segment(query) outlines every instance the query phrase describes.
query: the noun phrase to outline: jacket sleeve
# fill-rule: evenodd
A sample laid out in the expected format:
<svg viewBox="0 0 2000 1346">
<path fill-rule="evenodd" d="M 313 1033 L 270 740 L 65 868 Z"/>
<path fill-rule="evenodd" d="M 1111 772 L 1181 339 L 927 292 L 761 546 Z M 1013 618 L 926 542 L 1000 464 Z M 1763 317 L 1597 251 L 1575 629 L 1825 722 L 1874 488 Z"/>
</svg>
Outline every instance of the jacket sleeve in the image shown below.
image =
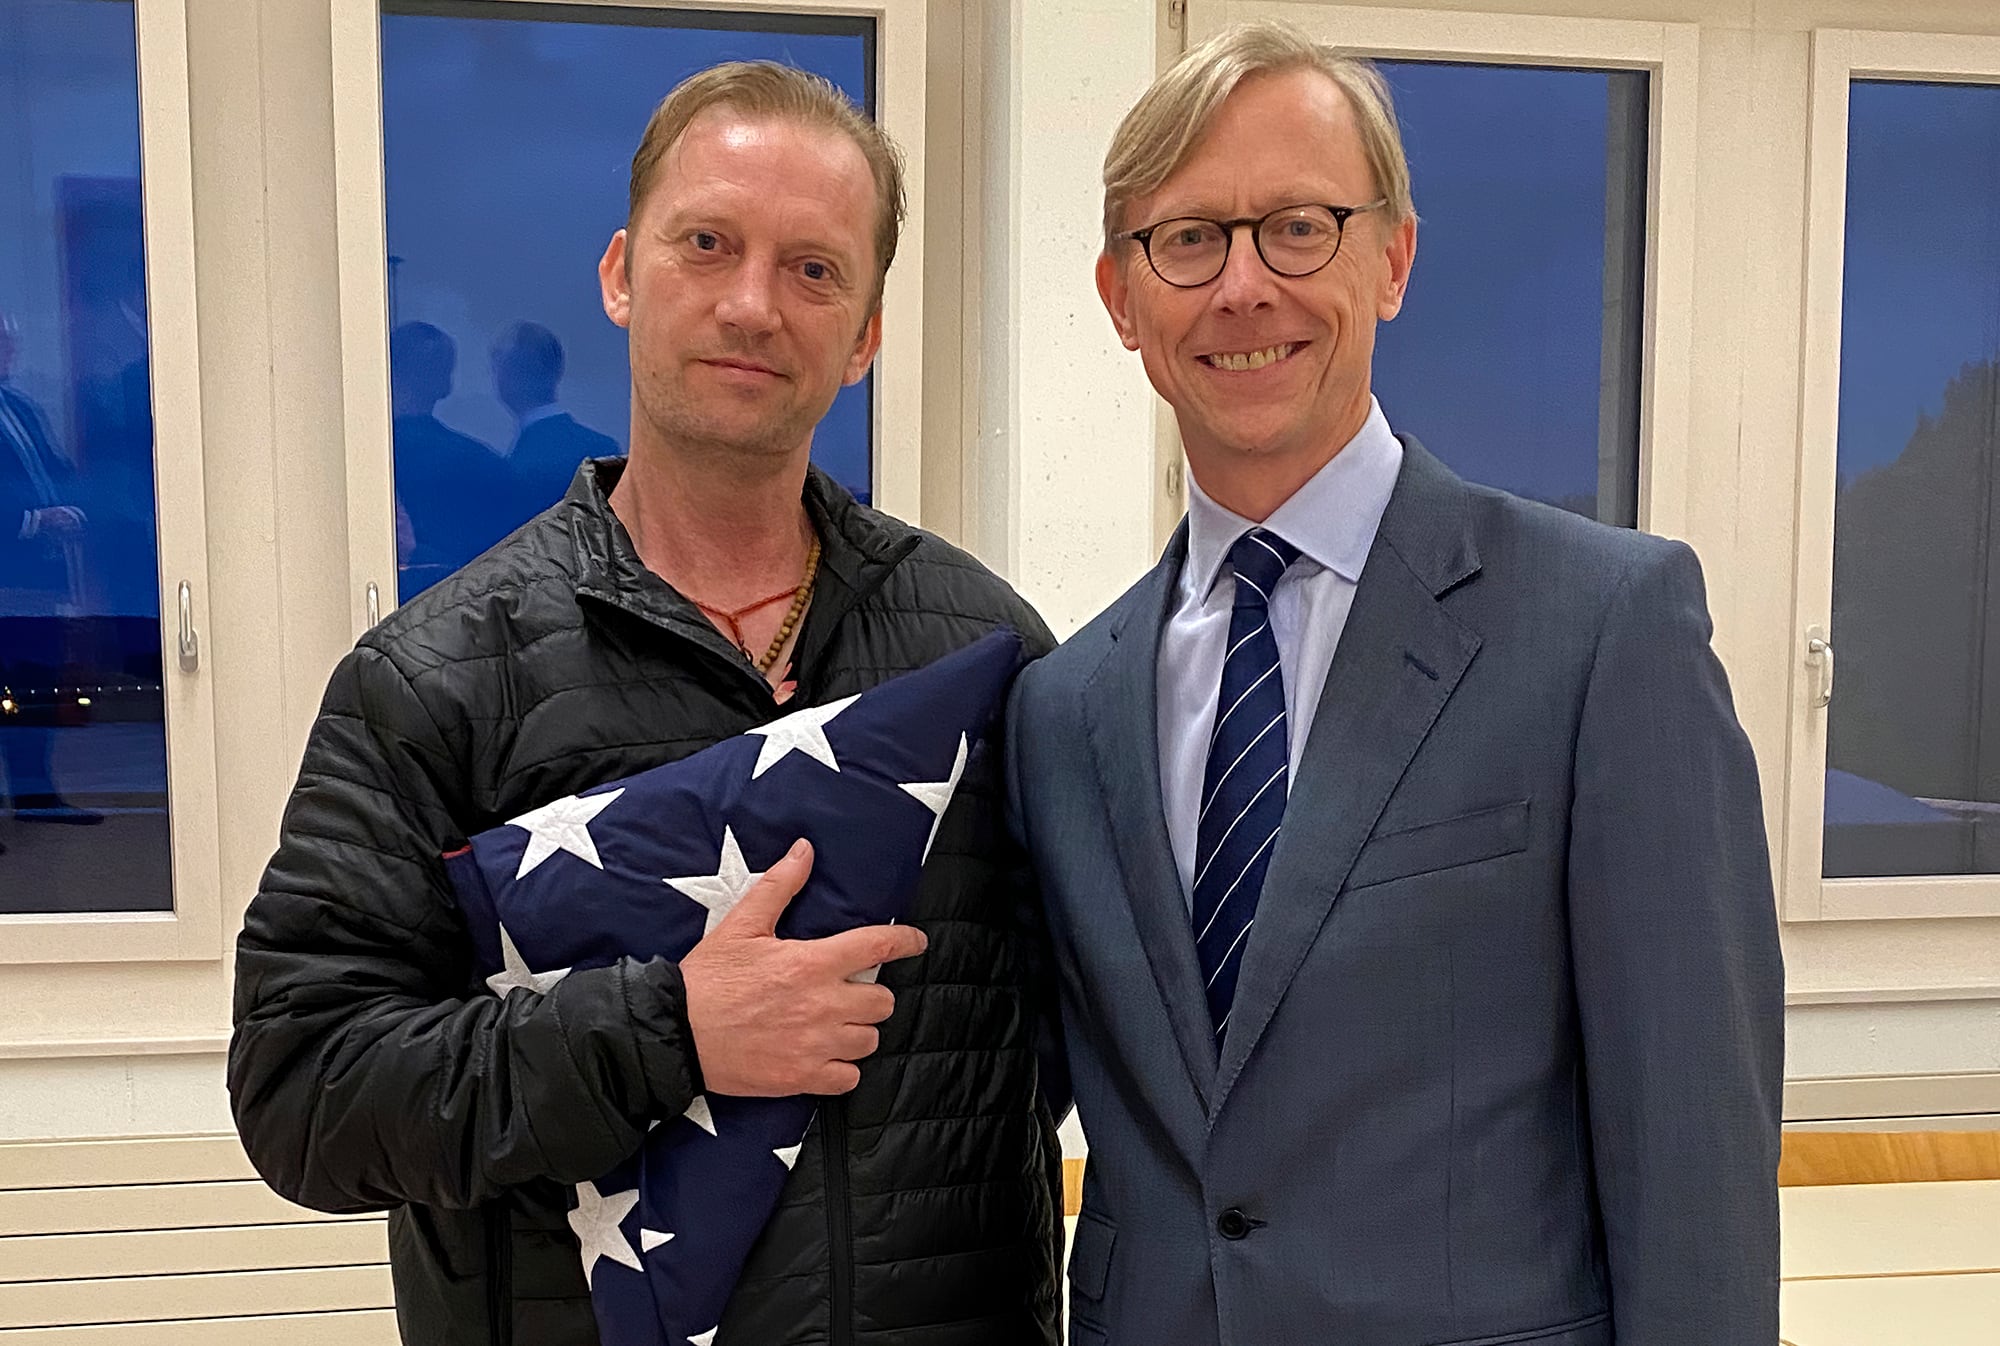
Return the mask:
<svg viewBox="0 0 2000 1346">
<path fill-rule="evenodd" d="M 683 1113 L 701 1087 L 678 968 L 660 960 L 574 971 L 545 994 L 472 995 L 471 942 L 452 896 L 441 854 L 463 841 L 444 799 L 461 786 L 438 727 L 403 673 L 380 651 L 363 647 L 350 654 L 334 673 L 283 822 L 280 842 L 239 935 L 228 1081 L 238 1131 L 256 1168 L 279 1194 L 312 1208 L 345 1212 L 409 1203 L 467 1209 L 525 1181 L 596 1179 L 639 1147 L 650 1119 Z"/>
<path fill-rule="evenodd" d="M 1585 696 L 1576 755 L 1569 871 L 1571 936 L 1589 1118 L 1589 1145 L 1606 1243 L 1615 1339 L 1623 1346 L 1766 1346 L 1777 1338 L 1779 1230 L 1776 1173 L 1779 1158 L 1783 1039 L 1783 970 L 1755 764 L 1711 643 L 1700 565 L 1687 547 L 1652 547 L 1628 572 L 1607 610 Z"/>
<path fill-rule="evenodd" d="M 1017 916 L 1027 952 L 1028 1000 L 1034 1019 L 1034 1042 L 1041 1093 L 1057 1125 L 1066 1120 L 1075 1105 L 1061 1020 L 1059 976 L 1043 898 L 1028 839 L 1019 768 L 1019 740 L 1030 669 L 1024 668 L 1011 687 L 1004 715 L 1003 731 L 995 736 L 1002 755 L 1008 840 L 1011 846 Z M 1029 660 L 1037 660 L 1054 648 L 1053 638 L 1036 617 L 1032 631 L 1023 630 Z"/>
</svg>

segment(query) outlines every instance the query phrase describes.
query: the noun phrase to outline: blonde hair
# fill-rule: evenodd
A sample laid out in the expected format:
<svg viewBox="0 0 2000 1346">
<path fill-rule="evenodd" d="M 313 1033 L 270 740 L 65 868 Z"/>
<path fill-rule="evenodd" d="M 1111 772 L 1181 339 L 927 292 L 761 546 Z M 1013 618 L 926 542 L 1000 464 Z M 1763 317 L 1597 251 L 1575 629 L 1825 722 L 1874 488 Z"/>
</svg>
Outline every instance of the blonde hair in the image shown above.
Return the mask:
<svg viewBox="0 0 2000 1346">
<path fill-rule="evenodd" d="M 1230 94 L 1248 77 L 1307 69 L 1321 73 L 1345 93 L 1358 123 L 1363 149 L 1391 227 L 1415 216 L 1407 161 L 1388 85 L 1374 65 L 1317 42 L 1291 26 L 1262 20 L 1226 29 L 1186 53 L 1151 85 L 1121 122 L 1112 140 L 1103 168 L 1105 245 L 1109 249 L 1130 203 L 1160 187 L 1190 156 Z"/>
<path fill-rule="evenodd" d="M 631 163 L 627 228 L 636 220 L 656 178 L 662 160 L 696 117 L 713 107 L 727 107 L 745 116 L 773 118 L 844 135 L 861 150 L 870 168 L 876 190 L 878 213 L 874 235 L 878 265 L 871 307 L 879 307 L 888 270 L 896 252 L 906 208 L 902 153 L 887 134 L 828 80 L 774 61 L 725 62 L 690 76 L 667 95 L 652 113 Z"/>
</svg>

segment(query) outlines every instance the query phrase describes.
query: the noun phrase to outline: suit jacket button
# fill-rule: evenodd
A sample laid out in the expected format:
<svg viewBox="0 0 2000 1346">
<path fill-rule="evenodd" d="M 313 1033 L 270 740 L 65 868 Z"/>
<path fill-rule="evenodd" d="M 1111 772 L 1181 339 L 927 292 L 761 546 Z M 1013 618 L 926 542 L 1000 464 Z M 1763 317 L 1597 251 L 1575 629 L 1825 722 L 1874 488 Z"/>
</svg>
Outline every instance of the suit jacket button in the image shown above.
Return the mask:
<svg viewBox="0 0 2000 1346">
<path fill-rule="evenodd" d="M 1223 1237 L 1232 1241 L 1244 1239 L 1251 1230 L 1252 1226 L 1250 1221 L 1240 1209 L 1231 1207 L 1220 1215 L 1216 1223 L 1217 1232 Z"/>
</svg>

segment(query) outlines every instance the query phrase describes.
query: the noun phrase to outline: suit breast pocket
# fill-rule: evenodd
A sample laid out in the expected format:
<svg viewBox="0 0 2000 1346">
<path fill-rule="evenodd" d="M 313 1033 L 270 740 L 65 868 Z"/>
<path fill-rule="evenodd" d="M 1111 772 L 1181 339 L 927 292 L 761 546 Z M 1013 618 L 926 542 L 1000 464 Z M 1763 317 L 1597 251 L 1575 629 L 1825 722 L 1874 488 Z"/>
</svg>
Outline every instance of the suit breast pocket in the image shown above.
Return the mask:
<svg viewBox="0 0 2000 1346">
<path fill-rule="evenodd" d="M 1495 859 L 1523 851 L 1528 845 L 1530 801 L 1522 800 L 1412 827 L 1403 828 L 1374 837 L 1362 848 L 1345 887 L 1352 890 Z"/>
</svg>

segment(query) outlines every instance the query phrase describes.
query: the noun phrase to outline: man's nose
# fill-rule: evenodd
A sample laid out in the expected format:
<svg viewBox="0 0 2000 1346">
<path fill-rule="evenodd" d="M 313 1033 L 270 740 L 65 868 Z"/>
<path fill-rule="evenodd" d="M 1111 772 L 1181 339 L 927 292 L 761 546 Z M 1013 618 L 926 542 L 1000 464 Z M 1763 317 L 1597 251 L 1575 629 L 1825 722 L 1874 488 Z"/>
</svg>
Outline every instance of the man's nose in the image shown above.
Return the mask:
<svg viewBox="0 0 2000 1346">
<path fill-rule="evenodd" d="M 723 324 L 757 335 L 768 334 L 776 329 L 780 322 L 776 289 L 778 281 L 777 268 L 773 260 L 751 254 L 744 257 L 731 276 L 728 287 L 717 306 L 717 317 Z"/>
<path fill-rule="evenodd" d="M 1217 304 L 1231 312 L 1245 312 L 1270 303 L 1275 295 L 1276 278 L 1266 265 L 1257 249 L 1253 227 L 1244 223 L 1233 230 L 1228 254 L 1222 271 L 1215 282 Z"/>
</svg>

